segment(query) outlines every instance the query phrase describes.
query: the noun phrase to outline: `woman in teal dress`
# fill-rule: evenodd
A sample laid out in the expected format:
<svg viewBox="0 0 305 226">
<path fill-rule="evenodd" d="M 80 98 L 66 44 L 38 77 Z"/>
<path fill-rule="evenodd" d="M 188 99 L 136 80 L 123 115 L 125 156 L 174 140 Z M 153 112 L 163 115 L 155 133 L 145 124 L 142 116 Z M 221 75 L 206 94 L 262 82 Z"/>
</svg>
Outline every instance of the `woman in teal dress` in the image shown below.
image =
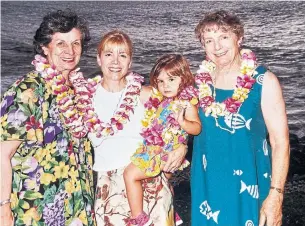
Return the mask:
<svg viewBox="0 0 305 226">
<path fill-rule="evenodd" d="M 191 177 L 192 205 L 192 226 L 214 225 L 231 226 L 267 226 L 281 225 L 282 217 L 282 211 L 283 191 L 289 164 L 289 149 L 288 128 L 284 102 L 280 85 L 275 75 L 262 66 L 258 65 L 255 55 L 251 50 L 240 49 L 244 33 L 243 26 L 236 16 L 225 11 L 218 11 L 207 15 L 199 23 L 196 28 L 196 34 L 206 52 L 207 58 L 202 64 L 197 72 L 196 81 L 199 91 L 200 117 L 202 124 L 202 131 L 194 140 L 194 144 Z"/>
</svg>

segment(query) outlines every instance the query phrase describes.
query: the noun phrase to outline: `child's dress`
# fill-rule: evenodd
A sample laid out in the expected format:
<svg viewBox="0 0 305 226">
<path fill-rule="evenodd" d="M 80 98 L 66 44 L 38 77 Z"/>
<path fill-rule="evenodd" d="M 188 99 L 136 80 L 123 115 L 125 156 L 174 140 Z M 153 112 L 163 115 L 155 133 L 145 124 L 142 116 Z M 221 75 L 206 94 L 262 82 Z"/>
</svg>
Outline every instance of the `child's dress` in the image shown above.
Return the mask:
<svg viewBox="0 0 305 226">
<path fill-rule="evenodd" d="M 176 101 L 171 98 L 163 99 L 162 95 L 158 91 L 154 90 L 153 94 L 149 101 L 145 105 L 145 119 L 142 121 L 143 127 L 141 135 L 144 137 L 144 141 L 139 147 L 131 158 L 132 163 L 145 173 L 146 176 L 152 177 L 158 175 L 161 171 L 160 166 L 166 162 L 168 153 L 178 148 L 182 144 L 187 144 L 188 135 L 180 126 L 173 116 L 173 114 L 177 109 L 183 105 L 186 106 L 193 102 L 197 105 L 197 97 L 193 87 L 186 89 L 188 90 L 192 90 L 192 92 L 181 92 L 182 96 L 180 94 Z M 189 161 L 185 160 L 179 168 L 181 170 L 189 165 Z M 190 93 L 194 93 L 191 96 Z"/>
</svg>

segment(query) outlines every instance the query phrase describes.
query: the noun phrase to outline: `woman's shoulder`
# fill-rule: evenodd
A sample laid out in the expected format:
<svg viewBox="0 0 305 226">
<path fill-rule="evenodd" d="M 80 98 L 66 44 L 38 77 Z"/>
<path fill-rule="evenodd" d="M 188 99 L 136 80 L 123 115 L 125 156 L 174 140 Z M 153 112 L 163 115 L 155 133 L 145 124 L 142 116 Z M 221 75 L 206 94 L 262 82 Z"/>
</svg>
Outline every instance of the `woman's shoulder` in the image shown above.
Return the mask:
<svg viewBox="0 0 305 226">
<path fill-rule="evenodd" d="M 19 95 L 23 94 L 25 91 L 30 90 L 35 91 L 44 89 L 45 85 L 45 81 L 44 80 L 39 74 L 37 71 L 31 71 L 22 77 L 16 80 L 13 84 L 9 86 L 6 92 L 4 93 L 2 98 L 4 98 L 7 96 L 14 96 L 18 94 Z M 36 92 L 39 93 L 41 92 Z"/>
<path fill-rule="evenodd" d="M 140 99 L 142 103 L 143 103 L 147 102 L 149 98 L 151 95 L 152 91 L 152 87 L 150 86 L 142 86 L 140 94 Z"/>
</svg>

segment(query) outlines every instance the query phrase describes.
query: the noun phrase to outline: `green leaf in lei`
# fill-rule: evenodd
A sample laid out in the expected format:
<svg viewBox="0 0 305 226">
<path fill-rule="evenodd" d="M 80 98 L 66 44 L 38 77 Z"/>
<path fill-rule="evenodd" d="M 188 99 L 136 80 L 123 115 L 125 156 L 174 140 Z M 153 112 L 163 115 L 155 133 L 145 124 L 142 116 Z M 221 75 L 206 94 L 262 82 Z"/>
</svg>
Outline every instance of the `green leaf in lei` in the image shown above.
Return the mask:
<svg viewBox="0 0 305 226">
<path fill-rule="evenodd" d="M 43 198 L 42 194 L 38 192 L 29 190 L 30 191 L 25 191 L 24 196 L 24 198 L 30 200 L 34 200 L 39 198 Z"/>
</svg>

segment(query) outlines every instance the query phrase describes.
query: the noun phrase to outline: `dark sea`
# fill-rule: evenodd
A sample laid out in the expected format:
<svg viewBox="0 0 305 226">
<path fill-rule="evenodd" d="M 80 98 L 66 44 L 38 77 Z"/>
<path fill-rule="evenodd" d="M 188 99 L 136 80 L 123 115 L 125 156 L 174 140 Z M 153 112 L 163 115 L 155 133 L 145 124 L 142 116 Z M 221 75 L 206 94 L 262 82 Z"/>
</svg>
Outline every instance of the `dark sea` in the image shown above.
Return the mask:
<svg viewBox="0 0 305 226">
<path fill-rule="evenodd" d="M 88 76 L 99 73 L 96 61 L 96 47 L 102 35 L 114 29 L 121 29 L 131 36 L 134 46 L 133 69 L 147 77 L 149 72 L 157 58 L 166 53 L 181 53 L 187 57 L 191 65 L 192 71 L 196 72 L 198 66 L 204 58 L 204 53 L 194 34 L 195 26 L 205 13 L 209 11 L 223 9 L 235 12 L 245 24 L 245 38 L 244 47 L 252 49 L 256 54 L 260 63 L 266 65 L 279 78 L 287 106 L 292 154 L 289 178 L 299 177 L 305 174 L 305 59 L 305 2 L 292 1 L 288 2 L 266 1 L 246 1 L 218 2 L 214 1 L 176 2 L 170 1 L 158 2 L 140 1 L 132 2 L 126 1 L 114 2 L 88 1 L 62 2 L 48 1 L 32 1 L 5 2 L 1 1 L 1 94 L 17 79 L 32 69 L 31 62 L 34 56 L 32 44 L 32 39 L 44 15 L 50 11 L 61 9 L 70 8 L 88 20 L 92 39 L 88 49 L 83 55 L 81 62 L 82 71 Z"/>
</svg>

